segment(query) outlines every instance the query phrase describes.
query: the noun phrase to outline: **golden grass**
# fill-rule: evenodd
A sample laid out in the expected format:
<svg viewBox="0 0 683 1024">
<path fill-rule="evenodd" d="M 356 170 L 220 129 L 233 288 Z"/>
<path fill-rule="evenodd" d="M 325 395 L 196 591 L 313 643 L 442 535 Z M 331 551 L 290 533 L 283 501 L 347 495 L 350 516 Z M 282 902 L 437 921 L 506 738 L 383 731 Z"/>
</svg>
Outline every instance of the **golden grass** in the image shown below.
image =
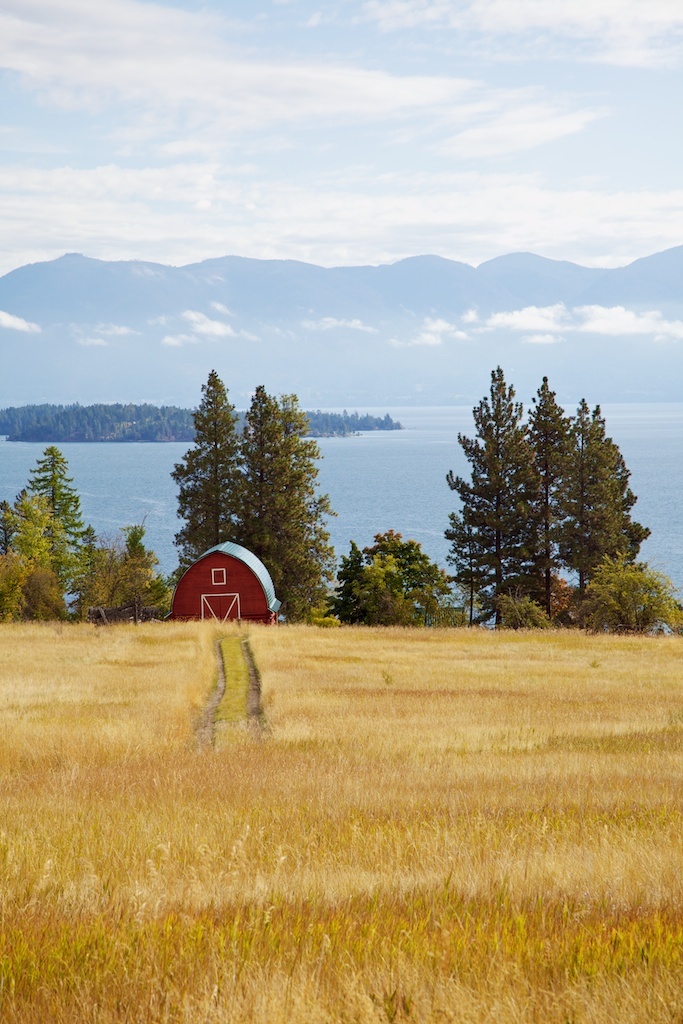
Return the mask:
<svg viewBox="0 0 683 1024">
<path fill-rule="evenodd" d="M 216 753 L 197 750 L 192 726 L 215 681 L 215 630 L 198 623 L 115 628 L 3 626 L 0 635 L 0 1019 L 12 1022 L 387 1022 L 658 1022 L 683 1020 L 683 651 L 680 639 L 586 637 L 575 633 L 510 634 L 473 631 L 250 629 L 250 642 L 261 671 L 268 730 L 265 739 L 247 730 L 222 730 Z M 237 644 L 234 632 L 224 650 L 228 676 Z"/>
</svg>

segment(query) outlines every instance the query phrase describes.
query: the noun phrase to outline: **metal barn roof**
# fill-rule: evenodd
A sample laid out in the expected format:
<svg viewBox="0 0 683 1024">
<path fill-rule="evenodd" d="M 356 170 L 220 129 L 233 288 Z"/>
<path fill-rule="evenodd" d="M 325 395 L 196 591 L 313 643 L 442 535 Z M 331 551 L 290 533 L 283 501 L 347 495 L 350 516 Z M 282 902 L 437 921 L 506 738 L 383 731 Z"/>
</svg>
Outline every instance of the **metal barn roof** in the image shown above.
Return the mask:
<svg viewBox="0 0 683 1024">
<path fill-rule="evenodd" d="M 278 611 L 282 603 L 276 598 L 273 583 L 267 568 L 256 555 L 247 549 L 233 542 L 224 542 L 204 552 L 197 561 L 212 553 L 220 552 L 233 557 L 247 565 L 257 577 L 263 588 L 266 598 L 269 610 L 274 613 Z"/>
</svg>

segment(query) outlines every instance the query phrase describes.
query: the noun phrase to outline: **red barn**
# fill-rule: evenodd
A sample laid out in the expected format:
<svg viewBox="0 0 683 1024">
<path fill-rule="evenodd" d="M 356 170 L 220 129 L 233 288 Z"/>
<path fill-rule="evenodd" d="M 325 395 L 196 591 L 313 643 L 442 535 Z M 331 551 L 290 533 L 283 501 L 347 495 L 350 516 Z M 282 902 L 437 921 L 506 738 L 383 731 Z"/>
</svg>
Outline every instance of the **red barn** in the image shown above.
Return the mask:
<svg viewBox="0 0 683 1024">
<path fill-rule="evenodd" d="M 281 603 L 276 597 L 272 580 L 266 568 L 256 555 L 236 543 L 226 542 L 207 551 L 185 571 L 174 591 L 170 618 L 175 619 L 214 619 L 220 622 L 238 619 L 275 624 Z"/>
</svg>

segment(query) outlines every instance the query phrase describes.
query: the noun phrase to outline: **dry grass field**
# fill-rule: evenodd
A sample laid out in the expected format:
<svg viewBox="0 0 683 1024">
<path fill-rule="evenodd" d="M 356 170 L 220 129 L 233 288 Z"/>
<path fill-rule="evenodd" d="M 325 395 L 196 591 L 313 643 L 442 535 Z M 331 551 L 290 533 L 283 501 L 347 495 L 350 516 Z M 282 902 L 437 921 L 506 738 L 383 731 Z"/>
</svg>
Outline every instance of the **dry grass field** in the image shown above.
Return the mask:
<svg viewBox="0 0 683 1024">
<path fill-rule="evenodd" d="M 192 728 L 215 680 L 215 630 L 200 623 L 133 627 L 0 626 L 0 1020 L 11 1022 L 229 1022 L 385 1024 L 389 1022 L 683 1022 L 683 642 L 679 639 L 585 637 L 577 633 L 496 634 L 486 631 L 251 629 L 249 639 L 263 678 L 264 733 L 238 725 L 227 694 L 213 751 L 198 749 Z"/>
</svg>

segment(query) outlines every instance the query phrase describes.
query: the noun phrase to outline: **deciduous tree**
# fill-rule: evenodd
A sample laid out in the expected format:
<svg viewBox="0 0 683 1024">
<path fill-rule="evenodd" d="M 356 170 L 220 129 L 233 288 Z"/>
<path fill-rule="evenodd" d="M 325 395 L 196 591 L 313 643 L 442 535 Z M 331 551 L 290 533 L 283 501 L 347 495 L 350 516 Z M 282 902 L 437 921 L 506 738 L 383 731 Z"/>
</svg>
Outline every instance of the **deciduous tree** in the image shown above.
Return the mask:
<svg viewBox="0 0 683 1024">
<path fill-rule="evenodd" d="M 145 530 L 143 523 L 122 528 L 120 538 L 98 540 L 92 536 L 82 559 L 82 573 L 77 582 L 78 595 L 77 612 L 84 618 L 88 608 L 100 606 L 109 607 L 132 606 L 139 610 L 144 606 L 157 608 L 163 612 L 168 606 L 170 597 L 168 583 L 157 571 L 158 560 L 154 552 L 144 545 Z"/>
<path fill-rule="evenodd" d="M 681 612 L 675 601 L 673 585 L 667 577 L 649 567 L 647 563 L 630 561 L 624 555 L 611 558 L 607 555 L 593 571 L 582 610 L 585 624 L 595 631 L 604 631 L 638 633 L 647 632 L 663 625 L 674 626 L 681 622 Z"/>
<path fill-rule="evenodd" d="M 362 550 L 352 541 L 349 555 L 342 558 L 337 592 L 331 603 L 331 610 L 342 622 L 375 625 L 418 625 L 432 619 L 451 596 L 450 580 L 446 573 L 423 552 L 419 543 L 413 540 L 403 540 L 401 533 L 390 530 L 375 536 L 373 545 Z"/>
</svg>

